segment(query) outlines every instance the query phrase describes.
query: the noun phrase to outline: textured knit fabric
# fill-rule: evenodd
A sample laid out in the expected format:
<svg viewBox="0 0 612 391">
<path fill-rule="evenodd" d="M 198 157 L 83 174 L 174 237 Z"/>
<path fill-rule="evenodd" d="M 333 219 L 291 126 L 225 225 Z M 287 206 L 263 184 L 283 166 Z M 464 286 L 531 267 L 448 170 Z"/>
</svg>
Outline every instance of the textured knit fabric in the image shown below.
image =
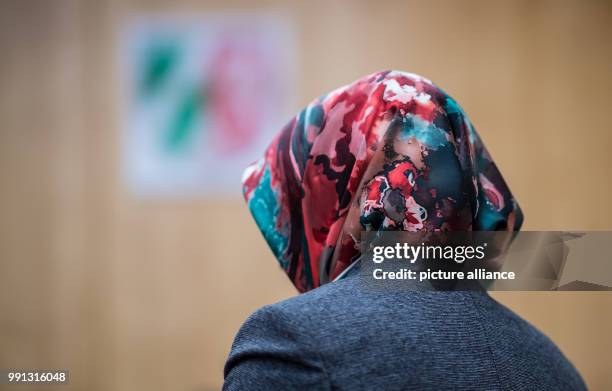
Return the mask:
<svg viewBox="0 0 612 391">
<path fill-rule="evenodd" d="M 529 324 L 482 292 L 379 292 L 366 290 L 361 286 L 358 272 L 351 270 L 348 277 L 279 303 L 264 307 L 250 316 L 237 335 L 226 364 L 224 390 L 389 390 L 586 390 L 585 385 L 576 370 L 549 339 Z"/>
<path fill-rule="evenodd" d="M 361 231 L 459 231 L 518 230 L 522 221 L 520 209 L 476 131 L 457 102 L 426 78 L 414 74 L 396 71 L 386 71 L 372 74 L 314 100 L 288 123 L 273 141 L 261 159 L 247 169 L 244 176 L 244 194 L 256 222 L 280 264 L 299 291 L 304 292 L 329 282 L 345 270 L 358 255 L 358 242 Z"/>
</svg>

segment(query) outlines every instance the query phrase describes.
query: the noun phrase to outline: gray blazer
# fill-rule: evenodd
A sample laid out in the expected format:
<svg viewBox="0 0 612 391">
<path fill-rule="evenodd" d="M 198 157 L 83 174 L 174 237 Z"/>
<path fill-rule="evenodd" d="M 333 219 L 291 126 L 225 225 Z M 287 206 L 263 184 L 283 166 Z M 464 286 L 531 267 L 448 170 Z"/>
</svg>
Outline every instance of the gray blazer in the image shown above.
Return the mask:
<svg viewBox="0 0 612 391">
<path fill-rule="evenodd" d="M 236 336 L 224 369 L 225 381 L 223 390 L 586 390 L 585 385 L 577 371 L 550 340 L 528 323 L 483 292 L 380 292 L 364 290 L 360 286 L 358 268 L 353 268 L 345 278 L 284 301 L 259 309 L 248 318 Z"/>
</svg>

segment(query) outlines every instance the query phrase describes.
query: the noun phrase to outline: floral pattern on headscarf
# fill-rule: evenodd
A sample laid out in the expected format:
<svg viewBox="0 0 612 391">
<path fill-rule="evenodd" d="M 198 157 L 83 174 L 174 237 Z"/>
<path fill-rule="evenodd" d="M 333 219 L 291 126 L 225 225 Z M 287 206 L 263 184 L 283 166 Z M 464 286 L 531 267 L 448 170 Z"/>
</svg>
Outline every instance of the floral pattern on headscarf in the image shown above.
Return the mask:
<svg viewBox="0 0 612 391">
<path fill-rule="evenodd" d="M 517 231 L 522 223 L 522 213 L 498 170 L 466 115 L 454 100 L 430 81 L 418 75 L 396 71 L 375 73 L 314 100 L 287 124 L 274 139 L 262 158 L 246 169 L 243 179 L 243 192 L 256 222 L 281 266 L 300 292 L 308 291 L 334 279 L 359 256 L 358 239 L 361 231 L 403 230 L 408 231 Z"/>
</svg>

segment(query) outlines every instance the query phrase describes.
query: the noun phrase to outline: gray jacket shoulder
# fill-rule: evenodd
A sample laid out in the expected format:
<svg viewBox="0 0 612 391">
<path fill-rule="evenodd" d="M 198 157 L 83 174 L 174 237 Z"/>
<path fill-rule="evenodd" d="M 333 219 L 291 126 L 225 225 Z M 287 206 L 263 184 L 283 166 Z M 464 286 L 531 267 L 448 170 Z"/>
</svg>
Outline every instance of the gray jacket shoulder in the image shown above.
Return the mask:
<svg viewBox="0 0 612 391">
<path fill-rule="evenodd" d="M 585 385 L 573 367 L 550 340 L 515 314 L 482 292 L 369 292 L 358 287 L 358 278 L 350 278 L 325 285 L 312 291 L 260 309 L 250 316 L 237 334 L 225 367 L 225 390 L 302 389 L 317 390 L 338 389 L 363 390 L 379 388 L 398 389 L 545 390 L 583 390 Z"/>
<path fill-rule="evenodd" d="M 237 333 L 224 369 L 225 380 L 223 390 L 326 390 L 330 389 L 330 383 L 314 337 L 315 333 L 309 330 L 310 323 L 305 321 L 295 309 L 294 298 L 283 302 L 262 307 L 249 316 Z"/>
</svg>

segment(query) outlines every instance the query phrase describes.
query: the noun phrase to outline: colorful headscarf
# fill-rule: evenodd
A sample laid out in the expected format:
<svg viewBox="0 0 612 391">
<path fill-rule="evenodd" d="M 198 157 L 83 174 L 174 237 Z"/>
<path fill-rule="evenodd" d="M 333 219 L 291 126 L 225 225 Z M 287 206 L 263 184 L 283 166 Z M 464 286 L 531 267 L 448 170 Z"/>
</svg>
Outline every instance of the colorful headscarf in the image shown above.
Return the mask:
<svg viewBox="0 0 612 391">
<path fill-rule="evenodd" d="M 268 147 L 263 158 L 246 169 L 243 179 L 244 194 L 256 222 L 280 264 L 301 293 L 333 280 L 360 255 L 357 244 L 361 231 L 401 230 L 410 231 L 462 231 L 519 230 L 523 215 L 498 170 L 466 115 L 454 100 L 430 81 L 418 75 L 396 71 L 375 73 L 314 100 L 285 126 Z"/>
</svg>

